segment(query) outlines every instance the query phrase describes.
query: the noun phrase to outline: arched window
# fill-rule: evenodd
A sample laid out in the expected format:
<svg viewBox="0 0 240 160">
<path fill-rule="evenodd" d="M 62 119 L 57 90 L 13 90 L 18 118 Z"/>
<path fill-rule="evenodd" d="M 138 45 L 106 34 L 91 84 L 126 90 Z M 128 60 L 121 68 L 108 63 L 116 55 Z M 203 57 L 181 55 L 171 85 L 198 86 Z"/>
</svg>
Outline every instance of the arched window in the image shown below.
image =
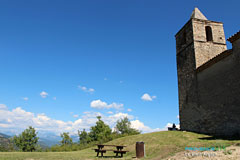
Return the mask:
<svg viewBox="0 0 240 160">
<path fill-rule="evenodd" d="M 209 41 L 213 41 L 212 30 L 210 26 L 206 26 L 205 28 L 206 34 L 206 40 Z"/>
</svg>

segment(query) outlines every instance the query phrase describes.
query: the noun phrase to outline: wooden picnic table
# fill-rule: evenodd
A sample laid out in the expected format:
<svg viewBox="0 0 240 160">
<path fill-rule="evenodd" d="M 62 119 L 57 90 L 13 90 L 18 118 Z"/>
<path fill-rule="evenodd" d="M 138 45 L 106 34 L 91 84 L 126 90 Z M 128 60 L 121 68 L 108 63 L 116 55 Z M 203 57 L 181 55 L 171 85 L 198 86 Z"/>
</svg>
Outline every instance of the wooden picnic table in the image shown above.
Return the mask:
<svg viewBox="0 0 240 160">
<path fill-rule="evenodd" d="M 95 151 L 96 153 L 97 151 L 97 158 L 99 155 L 99 153 L 101 153 L 101 157 L 103 157 L 103 153 L 106 153 L 108 151 L 113 151 L 116 155 L 117 158 L 119 153 L 120 154 L 122 155 L 119 157 L 123 157 L 123 153 L 124 154 L 129 151 L 124 151 L 123 148 L 128 146 L 120 145 L 109 145 L 97 144 L 98 149 L 94 149 Z M 104 149 L 105 145 L 107 147 L 116 147 L 116 150 L 112 149 Z"/>
</svg>

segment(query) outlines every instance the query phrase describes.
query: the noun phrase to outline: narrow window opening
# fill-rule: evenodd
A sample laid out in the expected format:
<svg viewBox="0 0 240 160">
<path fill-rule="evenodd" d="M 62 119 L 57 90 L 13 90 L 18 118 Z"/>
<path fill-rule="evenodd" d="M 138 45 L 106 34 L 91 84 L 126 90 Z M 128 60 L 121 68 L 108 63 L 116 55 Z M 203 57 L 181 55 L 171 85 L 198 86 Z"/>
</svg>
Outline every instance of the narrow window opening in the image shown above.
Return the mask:
<svg viewBox="0 0 240 160">
<path fill-rule="evenodd" d="M 188 95 L 186 95 L 186 105 L 188 102 Z"/>
<path fill-rule="evenodd" d="M 205 28 L 206 32 L 206 40 L 209 41 L 213 41 L 212 30 L 210 26 L 206 26 Z"/>
<path fill-rule="evenodd" d="M 186 44 L 186 31 L 184 31 L 182 40 L 182 44 Z"/>
</svg>

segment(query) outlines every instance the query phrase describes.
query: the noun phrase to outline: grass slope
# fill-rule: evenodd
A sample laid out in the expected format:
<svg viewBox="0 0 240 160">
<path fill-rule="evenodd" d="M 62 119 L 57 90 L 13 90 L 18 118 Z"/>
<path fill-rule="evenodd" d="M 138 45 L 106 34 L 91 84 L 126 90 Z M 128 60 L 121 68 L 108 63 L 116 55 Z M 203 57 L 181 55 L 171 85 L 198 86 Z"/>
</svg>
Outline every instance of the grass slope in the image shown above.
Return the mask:
<svg viewBox="0 0 240 160">
<path fill-rule="evenodd" d="M 147 155 L 146 159 L 162 159 L 173 155 L 178 152 L 185 150 L 185 147 L 205 147 L 224 146 L 228 146 L 233 144 L 240 143 L 240 140 L 230 140 L 206 139 L 210 136 L 205 135 L 188 132 L 174 131 L 165 131 L 163 132 L 157 132 L 126 137 L 120 138 L 107 143 L 108 144 L 125 145 L 129 146 L 125 149 L 129 151 L 122 159 L 132 159 L 135 155 L 135 144 L 137 141 L 141 141 L 145 142 L 146 155 Z M 3 160 L 63 160 L 74 160 L 95 159 L 96 153 L 91 149 L 94 147 L 83 150 L 72 152 L 36 152 L 32 153 L 14 152 L 4 152 L 0 153 L 0 159 Z M 113 156 L 113 153 L 109 153 L 108 156 Z"/>
</svg>

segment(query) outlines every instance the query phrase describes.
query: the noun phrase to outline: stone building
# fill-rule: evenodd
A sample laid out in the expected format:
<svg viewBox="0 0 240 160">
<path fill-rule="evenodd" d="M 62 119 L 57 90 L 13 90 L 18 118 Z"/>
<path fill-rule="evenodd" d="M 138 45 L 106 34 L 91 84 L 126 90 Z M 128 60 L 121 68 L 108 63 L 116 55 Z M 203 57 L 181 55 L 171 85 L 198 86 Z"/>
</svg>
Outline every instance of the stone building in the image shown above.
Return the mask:
<svg viewBox="0 0 240 160">
<path fill-rule="evenodd" d="M 179 97 L 179 104 L 180 126 L 181 130 L 189 131 L 214 135 L 240 135 L 240 31 L 235 34 L 228 39 L 232 44 L 232 49 L 227 49 L 224 31 L 223 27 L 223 23 L 209 20 L 200 12 L 198 8 L 195 8 L 190 19 L 175 36 L 176 40 L 177 62 Z"/>
</svg>

